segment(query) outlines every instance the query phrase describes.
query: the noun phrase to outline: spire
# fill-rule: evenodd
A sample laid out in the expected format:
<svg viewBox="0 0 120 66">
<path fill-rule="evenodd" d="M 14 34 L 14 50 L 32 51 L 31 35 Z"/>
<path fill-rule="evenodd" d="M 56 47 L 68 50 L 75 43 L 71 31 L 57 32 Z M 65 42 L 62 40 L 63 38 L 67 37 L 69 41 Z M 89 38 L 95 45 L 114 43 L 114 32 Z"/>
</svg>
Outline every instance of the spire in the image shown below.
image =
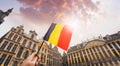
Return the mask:
<svg viewBox="0 0 120 66">
<path fill-rule="evenodd" d="M 99 39 L 103 39 L 102 35 L 100 34 L 101 35 L 97 38 Z"/>
<path fill-rule="evenodd" d="M 5 12 L 4 13 L 1 9 L 0 12 L 0 23 L 1 25 L 4 21 L 4 18 L 10 14 L 12 12 L 13 8 L 12 8 L 10 9 L 9 9 Z"/>
<path fill-rule="evenodd" d="M 12 8 L 10 9 L 9 9 L 5 12 L 7 17 L 12 11 L 14 9 Z"/>
</svg>

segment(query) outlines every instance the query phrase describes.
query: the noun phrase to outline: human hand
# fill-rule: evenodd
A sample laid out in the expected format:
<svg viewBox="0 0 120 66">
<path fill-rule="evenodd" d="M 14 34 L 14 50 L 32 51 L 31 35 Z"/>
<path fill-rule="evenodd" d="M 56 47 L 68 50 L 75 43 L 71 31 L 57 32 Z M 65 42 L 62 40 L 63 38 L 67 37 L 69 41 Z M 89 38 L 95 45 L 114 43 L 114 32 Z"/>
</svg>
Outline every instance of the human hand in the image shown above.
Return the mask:
<svg viewBox="0 0 120 66">
<path fill-rule="evenodd" d="M 32 53 L 32 55 L 31 55 L 26 59 L 24 60 L 21 66 L 38 66 L 38 62 L 39 56 L 38 57 L 37 53 Z"/>
</svg>

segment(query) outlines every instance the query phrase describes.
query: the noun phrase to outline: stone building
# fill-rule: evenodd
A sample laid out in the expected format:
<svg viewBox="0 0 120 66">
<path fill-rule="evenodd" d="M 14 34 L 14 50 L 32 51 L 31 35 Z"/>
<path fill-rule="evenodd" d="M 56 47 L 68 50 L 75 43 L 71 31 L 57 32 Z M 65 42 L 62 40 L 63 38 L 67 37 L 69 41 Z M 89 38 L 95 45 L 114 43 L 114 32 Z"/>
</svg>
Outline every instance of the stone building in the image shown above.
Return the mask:
<svg viewBox="0 0 120 66">
<path fill-rule="evenodd" d="M 56 47 L 52 47 L 52 45 L 45 41 L 40 51 L 39 52 L 40 59 L 39 62 L 39 66 L 120 66 L 120 30 L 119 32 L 111 35 L 106 35 L 105 37 L 101 37 L 101 36 L 97 39 L 92 40 L 87 42 L 84 42 L 80 44 L 78 44 L 72 47 L 69 48 L 71 49 L 68 49 L 67 53 L 64 52 L 62 57 L 61 55 L 58 51 L 58 48 Z M 18 26 L 15 28 L 11 28 L 11 30 L 6 33 L 2 38 L 1 36 L 0 43 L 0 66 L 20 66 L 24 59 L 25 59 L 31 54 L 38 51 L 43 41 L 42 39 L 37 40 L 37 33 L 34 31 L 29 31 L 29 34 L 24 33 L 24 31 L 23 26 Z"/>
<path fill-rule="evenodd" d="M 2 38 L 1 36 L 0 43 L 0 66 L 20 66 L 24 59 L 25 59 L 31 54 L 34 52 L 37 52 L 39 48 L 40 47 L 43 40 L 39 40 L 35 37 L 37 37 L 37 33 L 34 31 L 29 31 L 29 34 L 24 33 L 24 31 L 23 26 L 17 26 L 16 28 L 12 27 L 14 28 L 10 28 L 12 29 L 6 33 Z M 49 47 L 48 43 L 46 42 L 45 41 L 40 51 L 39 52 L 40 59 L 39 66 L 56 66 L 56 64 L 60 64 L 62 63 L 62 59 L 61 61 L 62 57 L 60 53 L 59 54 L 57 47 L 51 48 L 53 47 Z M 52 63 L 52 65 L 49 65 L 49 63 Z M 52 54 L 51 55 L 51 56 L 48 55 Z"/>
<path fill-rule="evenodd" d="M 63 63 L 63 66 L 68 66 L 67 55 L 64 51 L 62 59 Z"/>
<path fill-rule="evenodd" d="M 106 36 L 102 38 L 103 37 L 98 37 L 100 38 L 96 39 L 86 42 L 79 44 L 70 48 L 67 53 L 67 59 L 68 60 L 65 62 L 69 64 L 65 66 L 120 66 L 120 30 L 119 32 L 111 35 L 106 35 Z"/>
<path fill-rule="evenodd" d="M 53 49 L 51 44 L 49 45 L 48 46 L 46 41 L 44 45 L 43 43 L 43 47 L 41 49 L 40 54 L 39 52 L 40 58 L 40 66 L 62 66 L 62 57 L 60 53 L 58 52 L 58 48 L 57 47 L 53 47 Z"/>
<path fill-rule="evenodd" d="M 47 58 L 47 66 L 62 66 L 62 57 L 60 53 L 58 52 L 58 48 L 56 47 L 51 48 L 51 46 L 49 46 L 48 54 L 46 55 L 48 55 Z"/>
</svg>

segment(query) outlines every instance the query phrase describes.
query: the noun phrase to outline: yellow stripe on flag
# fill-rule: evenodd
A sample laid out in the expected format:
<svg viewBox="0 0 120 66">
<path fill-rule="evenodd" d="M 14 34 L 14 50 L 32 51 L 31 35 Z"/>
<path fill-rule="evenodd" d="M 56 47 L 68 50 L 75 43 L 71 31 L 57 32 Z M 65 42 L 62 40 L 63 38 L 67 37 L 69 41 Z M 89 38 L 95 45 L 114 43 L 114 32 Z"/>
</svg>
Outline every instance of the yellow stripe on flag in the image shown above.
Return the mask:
<svg viewBox="0 0 120 66">
<path fill-rule="evenodd" d="M 56 46 L 57 46 L 57 45 L 61 31 L 64 26 L 63 24 L 56 24 L 56 25 L 50 36 L 49 40 L 48 41 Z"/>
</svg>

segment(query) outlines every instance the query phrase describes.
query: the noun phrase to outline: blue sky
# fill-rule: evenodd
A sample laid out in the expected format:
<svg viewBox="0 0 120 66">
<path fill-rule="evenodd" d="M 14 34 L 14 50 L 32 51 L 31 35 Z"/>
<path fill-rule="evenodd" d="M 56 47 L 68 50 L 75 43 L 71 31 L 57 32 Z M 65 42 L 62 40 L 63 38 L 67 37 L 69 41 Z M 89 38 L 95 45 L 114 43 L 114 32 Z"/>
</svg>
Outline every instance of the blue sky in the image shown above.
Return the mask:
<svg viewBox="0 0 120 66">
<path fill-rule="evenodd" d="M 0 3 L 0 9 L 4 11 L 5 11 L 10 8 L 14 8 L 13 12 L 7 17 L 6 16 L 5 21 L 4 23 L 0 25 L 0 36 L 2 36 L 6 33 L 12 28 L 10 27 L 15 27 L 20 25 L 24 25 L 25 31 L 25 33 L 28 33 L 29 30 L 35 30 L 38 34 L 38 38 L 39 38 L 43 37 L 52 22 L 54 21 L 57 23 L 61 23 L 68 24 L 74 27 L 75 28 L 70 45 L 71 46 L 73 46 L 82 42 L 93 39 L 95 37 L 97 38 L 100 34 L 103 36 L 105 36 L 107 34 L 112 34 L 118 32 L 120 28 L 120 4 L 120 0 L 88 0 L 80 2 L 80 0 L 77 0 L 73 2 L 70 0 L 65 0 L 65 2 L 61 2 L 62 0 L 59 2 L 59 0 L 56 2 L 53 2 L 53 0 L 47 0 L 49 1 L 48 3 L 44 2 L 41 0 L 35 0 L 33 3 L 33 0 L 1 0 Z M 54 4 L 56 5 L 56 3 L 60 4 L 56 6 L 54 6 Z M 83 4 L 85 7 L 79 5 Z M 76 2 L 77 1 L 79 2 Z"/>
</svg>

